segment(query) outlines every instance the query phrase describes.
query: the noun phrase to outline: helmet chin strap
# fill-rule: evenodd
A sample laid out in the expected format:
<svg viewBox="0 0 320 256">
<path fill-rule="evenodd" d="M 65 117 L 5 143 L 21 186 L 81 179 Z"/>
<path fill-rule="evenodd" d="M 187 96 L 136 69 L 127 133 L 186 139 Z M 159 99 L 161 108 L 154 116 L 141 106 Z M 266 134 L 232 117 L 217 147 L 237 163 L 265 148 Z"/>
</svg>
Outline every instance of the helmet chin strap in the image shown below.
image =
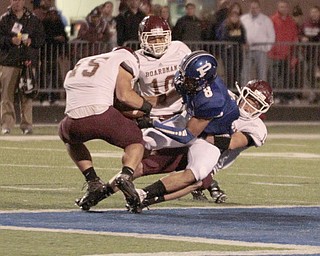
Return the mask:
<svg viewBox="0 0 320 256">
<path fill-rule="evenodd" d="M 237 80 L 235 83 L 235 85 L 239 93 L 240 94 L 241 94 L 241 90 L 239 85 Z"/>
</svg>

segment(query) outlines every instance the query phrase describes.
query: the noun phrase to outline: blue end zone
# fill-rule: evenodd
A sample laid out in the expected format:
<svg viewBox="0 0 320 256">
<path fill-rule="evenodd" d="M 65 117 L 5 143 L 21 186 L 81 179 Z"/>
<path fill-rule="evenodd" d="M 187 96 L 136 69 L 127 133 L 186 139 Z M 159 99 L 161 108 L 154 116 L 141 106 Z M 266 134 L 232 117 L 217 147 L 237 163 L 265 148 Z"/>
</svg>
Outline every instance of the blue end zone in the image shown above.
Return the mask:
<svg viewBox="0 0 320 256">
<path fill-rule="evenodd" d="M 181 208 L 144 210 L 142 214 L 131 214 L 123 210 L 113 210 L 84 212 L 80 211 L 60 212 L 16 213 L 0 213 L 0 225 L 39 228 L 66 229 L 74 229 L 96 231 L 170 235 L 171 236 L 183 236 L 233 240 L 248 242 L 277 243 L 283 244 L 320 246 L 320 207 L 287 207 L 283 208 Z"/>
</svg>

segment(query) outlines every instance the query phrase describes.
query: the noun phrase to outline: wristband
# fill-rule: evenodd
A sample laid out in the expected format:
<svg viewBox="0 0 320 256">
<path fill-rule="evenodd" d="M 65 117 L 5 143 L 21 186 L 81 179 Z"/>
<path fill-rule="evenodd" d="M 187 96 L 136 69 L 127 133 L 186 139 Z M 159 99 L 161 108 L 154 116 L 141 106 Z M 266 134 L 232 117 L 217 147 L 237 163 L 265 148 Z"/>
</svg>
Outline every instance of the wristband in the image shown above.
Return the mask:
<svg viewBox="0 0 320 256">
<path fill-rule="evenodd" d="M 214 135 L 214 145 L 219 148 L 219 149 L 223 151 L 228 149 L 231 141 L 231 137 L 222 136 L 216 135 Z"/>
<path fill-rule="evenodd" d="M 143 103 L 140 109 L 138 110 L 140 110 L 146 114 L 147 115 L 149 115 L 151 111 L 152 107 L 151 103 L 150 103 L 146 100 L 143 98 Z"/>
</svg>

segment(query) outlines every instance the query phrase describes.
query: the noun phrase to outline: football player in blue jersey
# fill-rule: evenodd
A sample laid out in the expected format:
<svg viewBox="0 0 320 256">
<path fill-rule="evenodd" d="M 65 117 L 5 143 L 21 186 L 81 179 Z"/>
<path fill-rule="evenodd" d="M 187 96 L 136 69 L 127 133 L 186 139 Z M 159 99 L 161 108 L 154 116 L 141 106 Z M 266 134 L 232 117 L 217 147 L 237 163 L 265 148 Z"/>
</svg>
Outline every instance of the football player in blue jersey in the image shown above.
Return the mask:
<svg viewBox="0 0 320 256">
<path fill-rule="evenodd" d="M 217 62 L 214 56 L 204 51 L 196 51 L 189 54 L 183 59 L 175 76 L 175 85 L 178 92 L 182 95 L 184 103 L 186 107 L 186 113 L 174 117 L 163 122 L 153 121 L 153 128 L 147 129 L 144 133 L 144 139 L 147 143 L 146 147 L 149 149 L 172 148 L 176 148 L 188 146 L 188 165 L 184 171 L 173 173 L 161 179 L 143 190 L 138 190 L 145 193 L 144 198 L 151 198 L 161 202 L 165 194 L 172 193 L 182 189 L 205 178 L 216 164 L 220 156 L 220 151 L 217 146 L 209 143 L 205 139 L 208 135 L 225 134 L 231 134 L 232 130 L 231 126 L 233 121 L 239 118 L 239 109 L 235 100 L 231 99 L 227 89 L 223 82 L 217 75 Z M 131 212 L 140 213 L 143 207 L 139 195 L 132 185 L 124 187 L 118 186 L 126 196 L 128 204 L 128 208 Z M 223 144 L 223 139 L 217 143 Z"/>
<path fill-rule="evenodd" d="M 165 194 L 163 199 L 166 201 L 175 199 L 183 196 L 195 189 L 201 186 L 196 192 L 200 192 L 196 196 L 204 196 L 201 191 L 208 188 L 211 198 L 217 203 L 222 203 L 226 201 L 226 196 L 220 188 L 215 180 L 212 180 L 212 176 L 221 170 L 229 167 L 244 150 L 253 147 L 260 147 L 265 144 L 267 136 L 267 130 L 266 126 L 260 118 L 260 115 L 266 113 L 273 103 L 273 91 L 271 86 L 266 81 L 260 80 L 251 80 L 246 85 L 241 88 L 236 84 L 240 96 L 238 96 L 230 92 L 230 95 L 237 100 L 238 105 L 240 112 L 240 117 L 233 122 L 232 126 L 234 133 L 230 136 L 223 136 L 223 143 L 220 143 L 222 153 L 217 164 L 213 169 L 212 174 L 200 182 L 194 183 L 188 187 L 170 194 Z M 142 161 L 143 165 L 141 168 L 140 174 L 141 176 L 159 173 L 168 173 L 174 171 L 184 170 L 188 164 L 187 153 L 181 150 L 178 152 L 173 149 L 164 149 L 155 152 L 149 157 Z M 137 192 L 142 196 L 141 200 L 144 206 L 148 206 L 157 202 L 152 199 L 143 200 L 146 195 L 137 188 Z M 216 145 L 217 140 L 222 142 L 220 135 L 208 135 L 206 140 Z M 135 170 L 135 176 L 140 172 Z"/>
</svg>

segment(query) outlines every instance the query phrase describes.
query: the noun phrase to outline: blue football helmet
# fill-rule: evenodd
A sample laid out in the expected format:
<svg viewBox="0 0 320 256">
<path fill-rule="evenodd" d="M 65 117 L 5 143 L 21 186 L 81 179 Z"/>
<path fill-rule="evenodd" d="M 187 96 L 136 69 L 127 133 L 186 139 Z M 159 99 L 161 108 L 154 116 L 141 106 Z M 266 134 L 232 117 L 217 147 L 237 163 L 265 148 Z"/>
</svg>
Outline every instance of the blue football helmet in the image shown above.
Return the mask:
<svg viewBox="0 0 320 256">
<path fill-rule="evenodd" d="M 218 63 L 215 57 L 207 52 L 202 50 L 198 50 L 200 51 L 195 51 L 185 56 L 179 66 L 179 70 L 175 73 L 174 83 L 177 91 L 181 94 L 195 94 L 202 90 L 209 85 L 214 81 L 217 75 L 217 67 Z"/>
</svg>

